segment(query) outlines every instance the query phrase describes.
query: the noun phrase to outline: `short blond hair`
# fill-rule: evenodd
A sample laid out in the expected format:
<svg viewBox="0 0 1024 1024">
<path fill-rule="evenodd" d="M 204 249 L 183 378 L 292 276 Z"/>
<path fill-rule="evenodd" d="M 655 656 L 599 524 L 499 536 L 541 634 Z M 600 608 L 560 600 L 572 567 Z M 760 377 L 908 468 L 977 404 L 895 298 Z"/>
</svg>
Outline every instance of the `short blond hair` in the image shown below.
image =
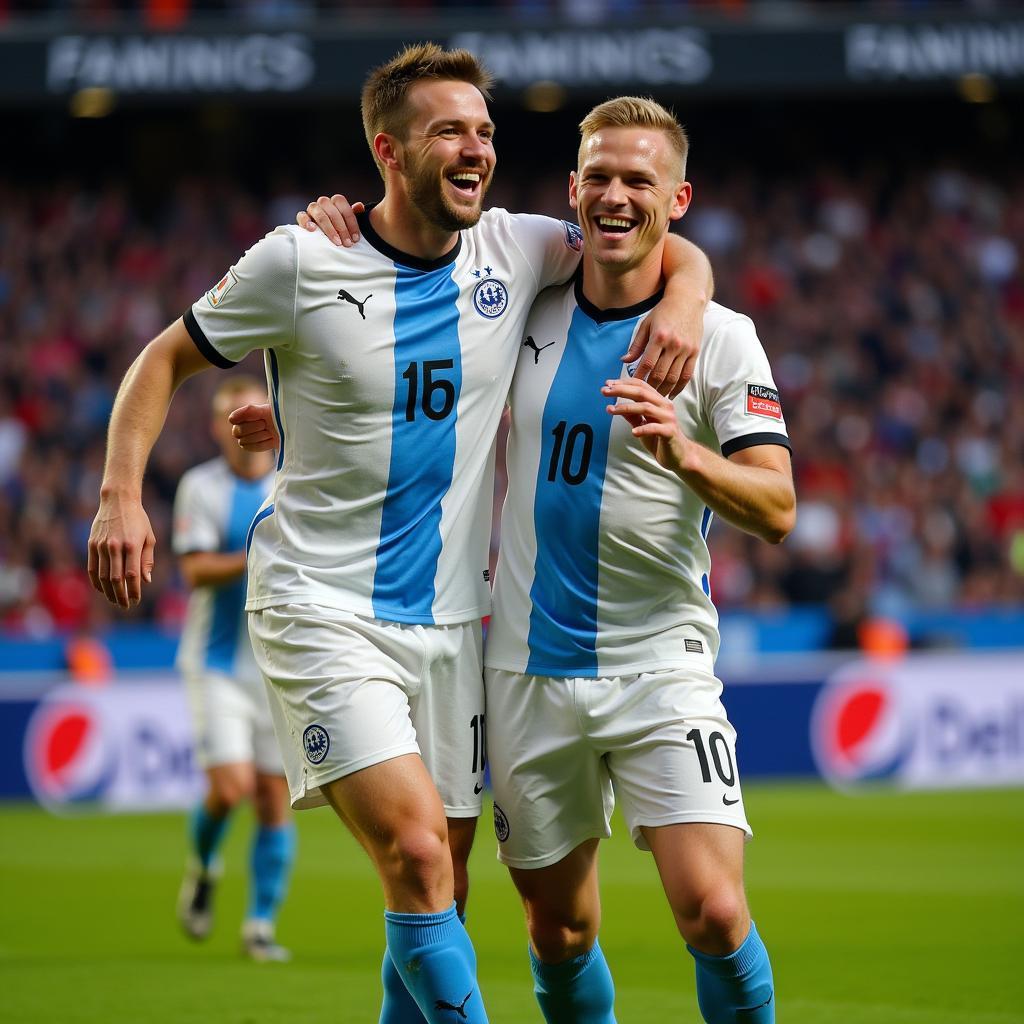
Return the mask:
<svg viewBox="0 0 1024 1024">
<path fill-rule="evenodd" d="M 365 136 L 383 177 L 383 170 L 373 149 L 373 139 L 382 132 L 404 139 L 409 117 L 406 101 L 410 88 L 418 82 L 426 80 L 448 80 L 465 82 L 477 88 L 489 102 L 493 77 L 474 54 L 464 49 L 445 50 L 436 43 L 426 42 L 408 46 L 391 59 L 371 71 L 364 84 L 361 97 L 361 111 Z"/>
<path fill-rule="evenodd" d="M 579 124 L 581 139 L 578 160 L 578 164 L 584 147 L 592 135 L 606 128 L 618 127 L 652 129 L 663 132 L 679 159 L 679 178 L 684 181 L 688 151 L 688 138 L 685 130 L 672 111 L 648 97 L 624 96 L 608 100 L 594 107 Z"/>
</svg>

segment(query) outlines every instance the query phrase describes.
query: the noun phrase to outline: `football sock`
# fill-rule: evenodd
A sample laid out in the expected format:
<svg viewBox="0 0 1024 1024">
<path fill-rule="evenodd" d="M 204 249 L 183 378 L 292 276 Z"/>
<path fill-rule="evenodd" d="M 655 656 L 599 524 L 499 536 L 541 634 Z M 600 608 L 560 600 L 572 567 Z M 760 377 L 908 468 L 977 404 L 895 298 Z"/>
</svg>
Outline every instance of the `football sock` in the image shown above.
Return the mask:
<svg viewBox="0 0 1024 1024">
<path fill-rule="evenodd" d="M 250 863 L 251 875 L 248 917 L 273 920 L 286 892 L 296 847 L 296 832 L 293 822 L 276 827 L 260 826 L 256 829 L 252 843 Z"/>
<path fill-rule="evenodd" d="M 767 951 L 752 921 L 748 936 L 738 949 L 726 956 L 720 957 L 706 954 L 687 946 L 696 962 L 697 997 L 701 1013 L 707 1024 L 772 1024 L 776 1020 L 773 978 Z"/>
<path fill-rule="evenodd" d="M 458 1020 L 474 1024 L 487 1024 L 487 1018 L 476 977 L 476 955 L 464 926 L 457 915 L 454 902 L 448 910 L 433 914 L 408 914 L 385 911 L 385 926 L 388 950 L 396 970 L 428 1024 L 451 1024 L 454 1010 Z"/>
<path fill-rule="evenodd" d="M 383 988 L 383 1000 L 378 1024 L 425 1024 L 425 1018 L 407 988 L 391 957 L 390 952 L 386 947 L 383 958 L 381 972 Z M 465 926 L 465 914 L 458 914 L 459 920 Z"/>
<path fill-rule="evenodd" d="M 587 953 L 561 963 L 549 964 L 539 961 L 531 947 L 530 952 L 531 966 L 534 979 L 534 991 L 544 1017 L 548 1024 L 614 1024 L 614 985 L 608 964 L 597 941 Z"/>
<path fill-rule="evenodd" d="M 190 837 L 194 853 L 204 871 L 208 870 L 225 835 L 230 816 L 212 817 L 201 802 L 194 811 L 190 821 Z"/>
</svg>

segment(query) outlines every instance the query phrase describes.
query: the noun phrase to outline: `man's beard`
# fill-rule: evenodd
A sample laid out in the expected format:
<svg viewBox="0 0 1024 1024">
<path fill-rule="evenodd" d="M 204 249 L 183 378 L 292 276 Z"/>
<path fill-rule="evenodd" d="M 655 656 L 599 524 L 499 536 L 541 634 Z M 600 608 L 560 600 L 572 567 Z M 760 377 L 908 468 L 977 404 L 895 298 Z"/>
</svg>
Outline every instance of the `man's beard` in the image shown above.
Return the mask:
<svg viewBox="0 0 1024 1024">
<path fill-rule="evenodd" d="M 447 231 L 457 231 L 473 227 L 480 219 L 482 212 L 482 200 L 490 181 L 481 177 L 479 204 L 475 209 L 465 210 L 452 206 L 444 194 L 442 181 L 435 172 L 423 169 L 414 158 L 408 158 L 406 173 L 410 199 L 430 223 Z"/>
</svg>

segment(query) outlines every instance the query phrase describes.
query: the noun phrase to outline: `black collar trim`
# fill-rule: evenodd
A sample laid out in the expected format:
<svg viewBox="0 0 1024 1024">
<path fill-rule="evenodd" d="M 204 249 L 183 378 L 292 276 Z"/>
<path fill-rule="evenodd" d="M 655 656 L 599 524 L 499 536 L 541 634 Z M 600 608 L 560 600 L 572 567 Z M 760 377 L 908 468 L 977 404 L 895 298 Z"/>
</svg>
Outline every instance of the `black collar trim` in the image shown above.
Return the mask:
<svg viewBox="0 0 1024 1024">
<path fill-rule="evenodd" d="M 369 215 L 372 208 L 378 204 L 374 203 L 367 206 L 364 212 L 355 215 L 361 234 L 373 248 L 396 263 L 412 269 L 423 271 L 433 271 L 449 265 L 455 261 L 461 250 L 462 236 L 460 232 L 454 245 L 448 252 L 435 259 L 428 260 L 399 250 L 382 239 L 372 226 Z"/>
<path fill-rule="evenodd" d="M 583 276 L 581 267 L 577 272 L 574 278 L 574 292 L 578 307 L 591 319 L 597 323 L 628 320 L 636 317 L 651 310 L 660 302 L 664 295 L 664 288 L 659 289 L 656 293 L 644 300 L 627 307 L 618 308 L 600 309 L 585 297 L 583 290 Z"/>
</svg>

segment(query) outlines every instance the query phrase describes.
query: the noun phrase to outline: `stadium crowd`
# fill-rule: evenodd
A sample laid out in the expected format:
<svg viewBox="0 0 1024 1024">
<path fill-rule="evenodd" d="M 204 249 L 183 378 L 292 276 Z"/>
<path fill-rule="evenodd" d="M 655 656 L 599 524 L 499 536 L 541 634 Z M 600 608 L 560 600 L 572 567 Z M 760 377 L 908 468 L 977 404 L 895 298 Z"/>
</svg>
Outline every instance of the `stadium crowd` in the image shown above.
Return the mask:
<svg viewBox="0 0 1024 1024">
<path fill-rule="evenodd" d="M 230 17 L 249 25 L 270 26 L 301 23 L 313 19 L 337 17 L 364 22 L 377 20 L 383 8 L 392 13 L 412 15 L 461 14 L 471 10 L 488 12 L 512 21 L 558 18 L 574 24 L 626 23 L 637 19 L 719 12 L 732 17 L 742 17 L 746 12 L 771 13 L 773 9 L 790 18 L 794 12 L 814 13 L 833 4 L 834 0 L 639 0 L 0 0 L 0 23 L 6 20 L 44 19 L 74 19 L 85 24 L 108 27 L 119 22 L 140 22 L 154 29 L 178 28 L 195 18 Z M 942 8 L 943 0 L 845 0 L 845 5 L 881 15 Z M 996 5 L 992 0 L 963 0 L 960 6 L 989 14 Z"/>
<path fill-rule="evenodd" d="M 784 546 L 771 548 L 722 525 L 712 529 L 713 593 L 720 608 L 829 604 L 842 621 L 866 609 L 894 615 L 908 607 L 980 606 L 1024 601 L 1024 211 L 1024 174 L 1011 189 L 951 165 L 894 178 L 869 170 L 852 177 L 824 165 L 799 177 L 767 183 L 748 174 L 696 177 L 695 203 L 683 223 L 686 234 L 708 251 L 716 270 L 717 300 L 751 315 L 773 362 L 793 443 L 800 509 L 797 528 Z M 237 255 L 275 223 L 291 222 L 305 201 L 285 186 L 266 198 L 206 179 L 182 183 L 161 208 L 144 219 L 123 184 L 63 195 L 0 184 L 0 627 L 30 635 L 103 626 L 110 613 L 84 577 L 85 543 L 96 506 L 106 426 L 118 381 L 140 347 L 212 285 Z M 144 499 L 159 541 L 155 585 L 147 590 L 141 617 L 174 627 L 181 619 L 185 594 L 168 547 L 172 496 L 183 470 L 214 454 L 205 412 L 217 374 L 186 383 L 151 461 Z M 561 176 L 537 180 L 506 170 L 492 192 L 494 204 L 567 216 Z M 375 196 L 379 185 L 368 178 L 346 183 L 351 195 Z"/>
</svg>

